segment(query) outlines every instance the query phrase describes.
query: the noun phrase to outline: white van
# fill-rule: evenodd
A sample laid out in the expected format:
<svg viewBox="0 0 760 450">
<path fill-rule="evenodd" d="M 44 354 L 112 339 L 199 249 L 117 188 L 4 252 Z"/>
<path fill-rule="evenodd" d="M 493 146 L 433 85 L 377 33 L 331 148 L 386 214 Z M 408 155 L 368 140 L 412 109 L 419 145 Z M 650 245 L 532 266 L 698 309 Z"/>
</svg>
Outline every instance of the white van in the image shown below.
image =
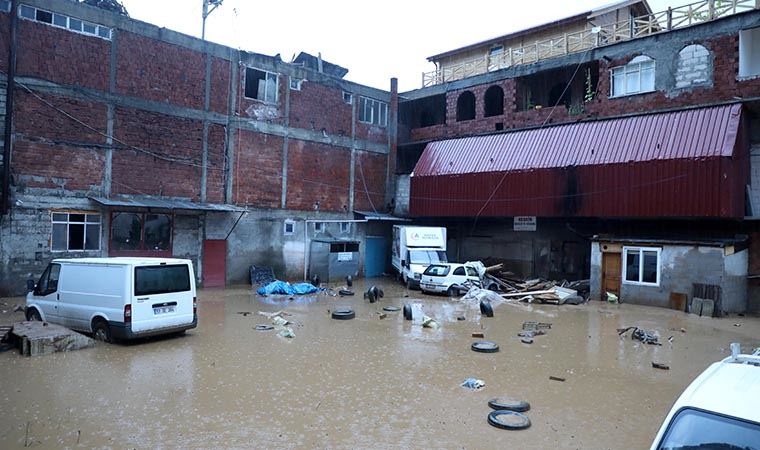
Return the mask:
<svg viewBox="0 0 760 450">
<path fill-rule="evenodd" d="M 42 320 L 62 325 L 72 329 L 93 334 L 95 338 L 108 342 L 117 339 L 128 339 L 162 334 L 179 333 L 197 326 L 196 292 L 194 271 L 190 260 L 165 258 L 135 258 L 118 257 L 104 258 L 55 259 L 48 266 L 36 284 L 29 280 L 26 302 L 26 315 L 28 320 Z"/>
</svg>

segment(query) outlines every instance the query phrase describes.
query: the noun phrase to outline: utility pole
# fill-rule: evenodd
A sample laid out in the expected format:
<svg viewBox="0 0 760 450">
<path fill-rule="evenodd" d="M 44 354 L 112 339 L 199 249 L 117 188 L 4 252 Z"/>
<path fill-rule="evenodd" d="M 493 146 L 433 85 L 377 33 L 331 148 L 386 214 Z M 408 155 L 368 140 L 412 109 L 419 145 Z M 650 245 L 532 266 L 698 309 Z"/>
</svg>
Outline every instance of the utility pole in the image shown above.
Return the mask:
<svg viewBox="0 0 760 450">
<path fill-rule="evenodd" d="M 205 36 L 206 20 L 207 18 L 216 8 L 222 4 L 223 0 L 202 0 L 203 4 L 202 15 L 202 37 L 201 35 L 202 40 L 205 40 Z M 211 7 L 209 10 L 209 5 Z"/>
</svg>

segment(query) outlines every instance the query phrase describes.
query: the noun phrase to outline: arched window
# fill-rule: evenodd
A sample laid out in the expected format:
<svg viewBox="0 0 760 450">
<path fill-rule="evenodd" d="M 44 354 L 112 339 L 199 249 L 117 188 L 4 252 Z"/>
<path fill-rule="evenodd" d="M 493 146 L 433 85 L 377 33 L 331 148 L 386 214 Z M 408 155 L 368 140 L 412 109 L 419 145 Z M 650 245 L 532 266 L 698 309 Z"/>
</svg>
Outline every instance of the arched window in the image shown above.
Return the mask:
<svg viewBox="0 0 760 450">
<path fill-rule="evenodd" d="M 484 116 L 487 117 L 502 115 L 504 108 L 504 94 L 502 88 L 499 86 L 495 85 L 490 87 L 485 91 L 484 98 Z"/>
<path fill-rule="evenodd" d="M 647 56 L 642 55 L 634 58 L 627 65 L 615 67 L 611 69 L 611 97 L 615 97 L 655 91 L 655 61 Z"/>
<path fill-rule="evenodd" d="M 457 109 L 456 120 L 459 121 L 471 120 L 475 118 L 475 97 L 473 93 L 469 91 L 465 91 L 458 97 L 457 102 Z"/>
<path fill-rule="evenodd" d="M 677 89 L 686 88 L 703 85 L 710 85 L 712 81 L 712 64 L 709 50 L 701 45 L 693 44 L 685 47 L 678 54 L 676 71 L 675 76 L 675 86 Z"/>
</svg>

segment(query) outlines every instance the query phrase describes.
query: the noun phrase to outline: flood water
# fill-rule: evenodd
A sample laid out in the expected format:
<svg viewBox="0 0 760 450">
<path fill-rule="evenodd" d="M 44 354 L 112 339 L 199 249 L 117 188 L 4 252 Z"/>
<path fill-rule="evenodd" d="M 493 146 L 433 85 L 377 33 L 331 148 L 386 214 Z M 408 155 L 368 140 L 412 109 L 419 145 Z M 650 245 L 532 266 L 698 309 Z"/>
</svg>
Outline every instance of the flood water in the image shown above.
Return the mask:
<svg viewBox="0 0 760 450">
<path fill-rule="evenodd" d="M 593 302 L 578 306 L 528 305 L 498 305 L 492 318 L 481 317 L 479 311 L 442 296 L 428 296 L 383 279 L 354 282 L 355 297 L 318 295 L 290 301 L 285 297 L 258 297 L 250 287 L 199 291 L 199 326 L 182 337 L 145 340 L 125 345 L 101 344 L 92 349 L 25 359 L 11 350 L 0 355 L 0 448 L 256 448 L 393 448 L 646 449 L 676 397 L 706 366 L 728 355 L 729 342 L 741 342 L 745 351 L 760 344 L 760 319 L 739 317 L 706 319 L 664 309 Z M 503 395 L 530 401 L 530 429 L 518 431 L 500 430 L 487 424 L 488 400 Z M 404 319 L 400 310 L 380 319 L 382 306 L 402 306 L 406 302 L 422 303 L 426 314 L 441 322 L 440 329 L 425 329 Z M 271 331 L 256 331 L 253 326 L 270 322 L 255 312 L 288 311 L 296 337 L 288 340 Z M 616 329 L 633 325 L 659 332 L 663 346 L 649 346 L 618 335 Z M 516 337 L 524 321 L 551 322 L 552 329 L 528 346 Z M 500 345 L 500 353 L 477 353 L 470 350 L 473 331 Z M 386 296 L 374 305 L 362 299 L 361 291 L 372 282 L 383 286 Z M 355 320 L 332 320 L 328 311 L 341 307 L 354 308 Z M 469 376 L 485 380 L 485 388 L 473 392 L 458 385 Z M 669 371 L 651 368 L 652 361 L 669 364 Z M 564 382 L 549 380 L 550 376 L 565 378 Z"/>
</svg>

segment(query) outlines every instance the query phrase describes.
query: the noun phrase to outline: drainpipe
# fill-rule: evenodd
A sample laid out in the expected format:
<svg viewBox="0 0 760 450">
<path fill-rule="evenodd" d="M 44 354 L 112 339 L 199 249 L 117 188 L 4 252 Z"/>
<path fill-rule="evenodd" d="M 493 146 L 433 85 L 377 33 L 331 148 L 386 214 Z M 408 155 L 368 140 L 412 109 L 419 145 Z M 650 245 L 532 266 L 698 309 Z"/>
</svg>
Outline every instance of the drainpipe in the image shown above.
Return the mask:
<svg viewBox="0 0 760 450">
<path fill-rule="evenodd" d="M 310 249 L 308 246 L 308 223 L 320 222 L 325 223 L 366 223 L 370 221 L 367 219 L 352 219 L 348 220 L 332 219 L 328 220 L 312 219 L 304 219 L 304 238 L 303 242 L 304 250 L 304 272 L 303 279 L 307 280 L 308 263 L 310 262 Z"/>
<path fill-rule="evenodd" d="M 13 106 L 13 97 L 15 81 L 17 41 L 17 32 L 18 20 L 17 16 L 18 6 L 18 0 L 12 0 L 11 4 L 10 21 L 9 55 L 6 94 L 6 106 L 4 136 L 3 163 L 2 188 L 2 196 L 0 200 L 0 215 L 6 215 L 9 211 L 9 200 L 11 156 L 12 142 Z"/>
</svg>

